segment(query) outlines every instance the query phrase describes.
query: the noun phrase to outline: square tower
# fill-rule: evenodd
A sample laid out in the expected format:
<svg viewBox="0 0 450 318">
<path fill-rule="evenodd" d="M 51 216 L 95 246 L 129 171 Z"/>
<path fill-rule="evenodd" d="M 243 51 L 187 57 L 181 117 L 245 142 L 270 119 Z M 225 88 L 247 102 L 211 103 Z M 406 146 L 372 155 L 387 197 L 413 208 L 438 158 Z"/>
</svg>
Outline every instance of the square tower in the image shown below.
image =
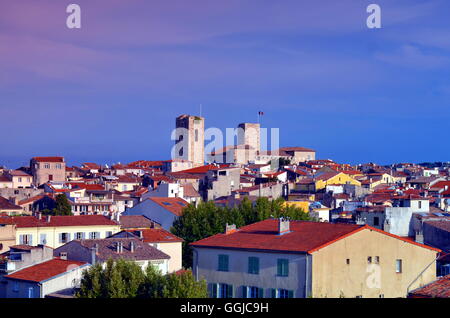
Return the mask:
<svg viewBox="0 0 450 318">
<path fill-rule="evenodd" d="M 260 124 L 256 123 L 242 123 L 238 125 L 238 145 L 247 145 L 251 146 L 258 154 L 260 151 Z"/>
<path fill-rule="evenodd" d="M 181 159 L 191 161 L 195 167 L 204 165 L 204 118 L 199 116 L 183 115 L 176 118 L 176 138 L 175 142 L 176 146 L 175 155 L 175 159 Z"/>
</svg>

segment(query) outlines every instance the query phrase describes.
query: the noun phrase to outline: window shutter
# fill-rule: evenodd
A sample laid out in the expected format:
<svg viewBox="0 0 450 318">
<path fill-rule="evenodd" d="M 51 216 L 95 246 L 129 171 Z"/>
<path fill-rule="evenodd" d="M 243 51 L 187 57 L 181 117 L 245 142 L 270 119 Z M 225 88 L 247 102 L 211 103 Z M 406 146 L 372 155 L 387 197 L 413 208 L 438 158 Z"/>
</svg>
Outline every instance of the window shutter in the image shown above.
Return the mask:
<svg viewBox="0 0 450 318">
<path fill-rule="evenodd" d="M 264 298 L 264 290 L 263 288 L 259 288 L 258 291 L 257 299 L 258 298 Z"/>
<path fill-rule="evenodd" d="M 282 276 L 282 264 L 281 259 L 278 259 L 277 262 L 277 274 L 278 276 Z"/>
<path fill-rule="evenodd" d="M 24 235 L 20 235 L 19 238 L 19 243 L 20 245 L 24 244 Z"/>
<path fill-rule="evenodd" d="M 100 239 L 100 232 L 96 232 L 96 239 Z"/>
<path fill-rule="evenodd" d="M 85 232 L 82 232 L 81 234 L 81 238 L 84 239 L 85 239 Z"/>
<path fill-rule="evenodd" d="M 228 285 L 227 290 L 227 298 L 233 298 L 233 285 Z"/>
<path fill-rule="evenodd" d="M 28 245 L 32 246 L 33 244 L 33 236 L 31 235 L 29 235 L 29 241 Z"/>
<path fill-rule="evenodd" d="M 214 283 L 211 283 L 210 286 L 210 290 L 211 298 L 217 298 L 217 290 L 218 284 Z"/>
<path fill-rule="evenodd" d="M 273 298 L 277 298 L 276 295 L 276 289 L 271 289 L 271 297 Z"/>
<path fill-rule="evenodd" d="M 63 243 L 63 240 L 62 235 L 63 237 L 62 233 L 59 233 L 59 243 Z"/>
<path fill-rule="evenodd" d="M 242 298 L 248 298 L 247 293 L 247 286 L 242 286 Z"/>
<path fill-rule="evenodd" d="M 288 298 L 294 298 L 294 294 L 293 290 L 289 290 L 288 293 Z"/>
<path fill-rule="evenodd" d="M 71 233 L 67 233 L 67 242 L 70 242 L 71 240 Z"/>
</svg>

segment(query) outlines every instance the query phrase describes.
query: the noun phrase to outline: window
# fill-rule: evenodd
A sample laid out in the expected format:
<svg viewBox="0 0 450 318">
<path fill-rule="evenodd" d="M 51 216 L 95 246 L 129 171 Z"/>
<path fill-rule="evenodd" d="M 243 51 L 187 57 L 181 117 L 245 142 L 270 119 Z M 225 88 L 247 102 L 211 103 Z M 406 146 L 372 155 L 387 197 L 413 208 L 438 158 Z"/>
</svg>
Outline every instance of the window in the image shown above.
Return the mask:
<svg viewBox="0 0 450 318">
<path fill-rule="evenodd" d="M 106 237 L 105 235 L 106 238 L 112 236 L 113 232 L 111 231 L 106 231 Z"/>
<path fill-rule="evenodd" d="M 346 259 L 346 264 L 349 265 L 350 263 L 350 259 Z"/>
<path fill-rule="evenodd" d="M 259 258 L 255 257 L 249 257 L 248 260 L 248 273 L 251 274 L 259 274 Z"/>
<path fill-rule="evenodd" d="M 397 259 L 396 262 L 396 273 L 402 273 L 402 261 L 401 259 Z"/>
<path fill-rule="evenodd" d="M 278 259 L 277 262 L 277 276 L 287 277 L 289 274 L 289 263 L 287 259 Z"/>
<path fill-rule="evenodd" d="M 68 233 L 60 233 L 59 238 L 59 242 L 62 243 L 66 243 L 70 241 L 70 234 Z"/>
<path fill-rule="evenodd" d="M 40 244 L 44 245 L 47 244 L 47 237 L 46 239 L 47 235 L 45 234 L 40 234 Z"/>
<path fill-rule="evenodd" d="M 55 165 L 56 169 L 62 169 L 62 165 L 59 163 Z"/>
<path fill-rule="evenodd" d="M 246 298 L 263 298 L 263 290 L 264 289 L 253 286 L 249 286 L 246 288 L 247 292 L 247 297 L 243 297 Z"/>
<path fill-rule="evenodd" d="M 293 292 L 292 290 L 282 289 L 273 289 L 272 288 L 271 293 L 272 298 L 293 298 Z"/>
<path fill-rule="evenodd" d="M 80 240 L 84 239 L 85 236 L 83 232 L 79 232 L 75 233 L 75 238 L 76 240 Z"/>
<path fill-rule="evenodd" d="M 227 255 L 219 255 L 218 258 L 218 271 L 222 271 L 227 272 L 229 269 L 229 256 Z"/>
<path fill-rule="evenodd" d="M 22 178 L 20 176 L 18 179 L 18 182 L 22 182 Z"/>
<path fill-rule="evenodd" d="M 232 285 L 224 284 L 219 284 L 218 295 L 217 299 L 218 298 L 232 298 L 233 296 L 233 287 Z"/>
<path fill-rule="evenodd" d="M 422 207 L 422 201 L 418 201 L 418 208 L 421 209 Z"/>
<path fill-rule="evenodd" d="M 372 262 L 372 258 L 370 255 L 367 259 L 368 264 L 371 264 Z"/>
<path fill-rule="evenodd" d="M 221 284 L 214 283 L 210 283 L 208 287 L 209 287 L 209 291 L 211 298 L 232 298 L 233 296 L 233 285 L 231 285 L 220 283 Z"/>
<path fill-rule="evenodd" d="M 379 217 L 374 217 L 374 221 L 373 222 L 374 226 L 379 226 Z"/>
<path fill-rule="evenodd" d="M 227 171 L 219 171 L 219 175 L 222 176 L 226 176 L 227 175 Z"/>
<path fill-rule="evenodd" d="M 50 169 L 50 164 L 46 163 L 45 165 L 44 163 L 44 168 L 46 169 Z"/>
<path fill-rule="evenodd" d="M 100 237 L 99 232 L 90 232 L 89 236 L 91 240 L 92 239 L 99 239 Z"/>
<path fill-rule="evenodd" d="M 21 245 L 32 245 L 32 235 L 30 234 L 23 234 L 25 235 L 20 235 L 19 237 L 19 241 Z"/>
<path fill-rule="evenodd" d="M 378 264 L 380 263 L 380 257 L 379 256 L 375 256 L 375 263 Z"/>
</svg>

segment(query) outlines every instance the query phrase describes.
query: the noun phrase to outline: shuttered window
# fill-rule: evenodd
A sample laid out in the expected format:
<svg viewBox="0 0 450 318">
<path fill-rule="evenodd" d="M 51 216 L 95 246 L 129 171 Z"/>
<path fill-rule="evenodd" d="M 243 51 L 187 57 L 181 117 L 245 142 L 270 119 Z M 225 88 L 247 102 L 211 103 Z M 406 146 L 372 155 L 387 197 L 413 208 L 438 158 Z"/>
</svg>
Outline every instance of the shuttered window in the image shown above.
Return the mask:
<svg viewBox="0 0 450 318">
<path fill-rule="evenodd" d="M 218 271 L 222 271 L 227 272 L 229 269 L 229 257 L 230 256 L 221 254 L 221 255 L 218 256 Z"/>
<path fill-rule="evenodd" d="M 278 259 L 277 262 L 277 276 L 287 277 L 289 274 L 289 263 L 287 259 Z"/>
<path fill-rule="evenodd" d="M 259 274 L 259 258 L 257 257 L 249 257 L 248 260 L 248 273 L 251 274 Z"/>
</svg>

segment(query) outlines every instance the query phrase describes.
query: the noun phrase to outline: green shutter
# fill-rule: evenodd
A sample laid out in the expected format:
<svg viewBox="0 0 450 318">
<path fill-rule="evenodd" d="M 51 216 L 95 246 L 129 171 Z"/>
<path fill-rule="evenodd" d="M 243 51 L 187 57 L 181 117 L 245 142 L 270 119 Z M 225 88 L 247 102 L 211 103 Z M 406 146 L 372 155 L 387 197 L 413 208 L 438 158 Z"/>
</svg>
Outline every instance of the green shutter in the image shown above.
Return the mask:
<svg viewBox="0 0 450 318">
<path fill-rule="evenodd" d="M 277 262 L 277 276 L 281 276 L 286 277 L 289 275 L 289 264 L 287 259 L 278 259 Z"/>
<path fill-rule="evenodd" d="M 276 289 L 271 289 L 271 296 L 272 298 L 276 298 Z"/>
<path fill-rule="evenodd" d="M 228 255 L 219 255 L 218 258 L 218 271 L 228 271 Z"/>
<path fill-rule="evenodd" d="M 259 258 L 255 257 L 249 257 L 248 262 L 249 260 L 248 267 L 248 273 L 253 274 L 259 274 Z"/>
<path fill-rule="evenodd" d="M 242 298 L 248 298 L 247 295 L 247 286 L 242 286 Z"/>
<path fill-rule="evenodd" d="M 210 292 L 211 298 L 217 298 L 217 288 L 218 284 L 214 283 L 210 283 L 209 286 L 210 284 Z"/>
<path fill-rule="evenodd" d="M 227 288 L 227 298 L 233 298 L 233 285 L 228 285 Z"/>
</svg>

